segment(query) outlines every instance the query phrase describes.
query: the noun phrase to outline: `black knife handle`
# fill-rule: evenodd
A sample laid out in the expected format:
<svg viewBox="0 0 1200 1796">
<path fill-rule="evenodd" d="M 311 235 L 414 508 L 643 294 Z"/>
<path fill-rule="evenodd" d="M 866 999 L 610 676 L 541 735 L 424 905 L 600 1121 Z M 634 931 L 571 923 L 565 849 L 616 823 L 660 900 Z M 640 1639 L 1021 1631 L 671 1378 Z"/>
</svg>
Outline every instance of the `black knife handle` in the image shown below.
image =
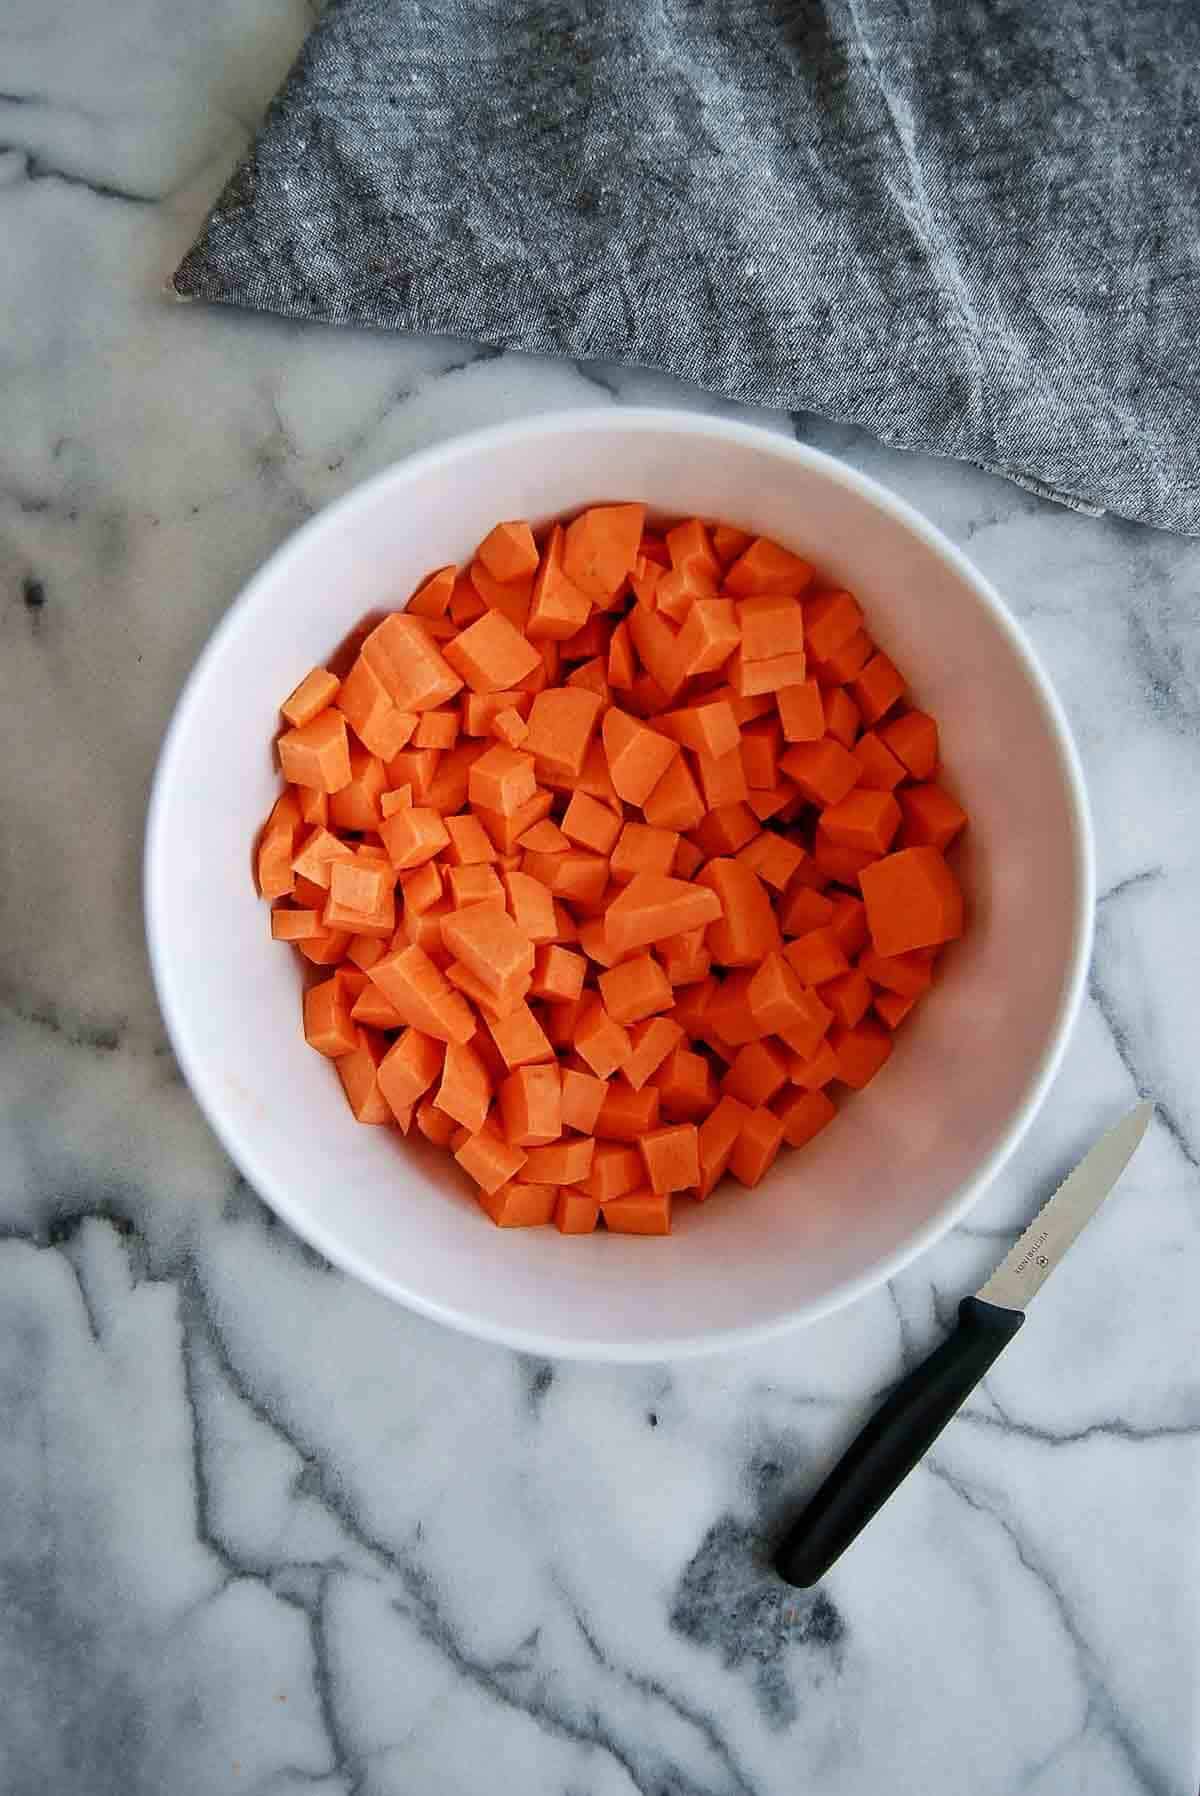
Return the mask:
<svg viewBox="0 0 1200 1796">
<path fill-rule="evenodd" d="M 788 1533 L 776 1555 L 776 1570 L 791 1584 L 807 1588 L 820 1579 L 915 1466 L 1021 1326 L 1024 1314 L 968 1297 L 961 1302 L 955 1332 L 899 1384 L 858 1435 Z"/>
</svg>

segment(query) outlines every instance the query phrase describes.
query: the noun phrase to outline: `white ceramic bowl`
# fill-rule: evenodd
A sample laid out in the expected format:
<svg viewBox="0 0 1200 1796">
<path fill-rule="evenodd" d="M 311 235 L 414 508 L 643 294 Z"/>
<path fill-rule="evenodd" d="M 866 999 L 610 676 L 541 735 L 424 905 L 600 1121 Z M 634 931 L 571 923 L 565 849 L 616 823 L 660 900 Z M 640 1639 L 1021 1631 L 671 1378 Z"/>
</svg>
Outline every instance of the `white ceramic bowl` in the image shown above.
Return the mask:
<svg viewBox="0 0 1200 1796">
<path fill-rule="evenodd" d="M 834 1309 L 887 1278 L 961 1217 L 1018 1142 L 1054 1074 L 1079 1001 L 1090 945 L 1094 873 L 1086 801 L 1076 756 L 1060 706 L 1011 614 L 964 557 L 910 506 L 833 459 L 752 427 L 666 411 L 609 410 L 547 416 L 465 437 L 383 472 L 305 525 L 255 576 L 210 640 L 183 692 L 165 741 L 149 811 L 145 906 L 153 970 L 171 1041 L 193 1092 L 231 1155 L 274 1210 L 331 1260 L 424 1315 L 527 1351 L 598 1359 L 649 1360 L 748 1342 Z M 352 1119 L 331 1065 L 306 1047 L 300 1027 L 300 975 L 294 956 L 268 938 L 268 916 L 251 883 L 251 842 L 279 786 L 271 748 L 279 700 L 371 609 L 397 607 L 430 568 L 464 558 L 497 518 L 550 516 L 617 499 L 639 499 L 669 514 L 709 514 L 792 546 L 861 596 L 871 629 L 939 721 L 947 768 L 972 817 L 960 863 L 970 902 L 969 930 L 880 1075 L 813 1145 L 782 1156 L 758 1190 L 725 1189 L 705 1206 L 682 1206 L 675 1234 L 665 1239 L 498 1230 L 482 1215 L 449 1157 Z"/>
</svg>

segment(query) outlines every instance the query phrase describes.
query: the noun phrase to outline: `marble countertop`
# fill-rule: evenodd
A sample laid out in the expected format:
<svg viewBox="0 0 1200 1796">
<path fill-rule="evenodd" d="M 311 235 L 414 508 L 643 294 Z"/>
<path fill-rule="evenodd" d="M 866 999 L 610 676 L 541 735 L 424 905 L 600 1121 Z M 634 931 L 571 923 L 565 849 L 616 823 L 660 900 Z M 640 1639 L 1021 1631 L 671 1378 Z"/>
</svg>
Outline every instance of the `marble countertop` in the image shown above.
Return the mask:
<svg viewBox="0 0 1200 1796">
<path fill-rule="evenodd" d="M 1200 1407 L 1195 1294 L 1200 1262 L 1196 789 L 1200 789 L 1200 544 L 1067 512 L 966 467 L 896 454 L 810 416 L 758 415 L 875 473 L 927 512 L 1005 591 L 1055 678 L 1076 730 L 1096 811 L 1102 895 L 1089 997 L 1057 1085 L 1021 1152 L 970 1218 L 887 1289 L 772 1348 L 672 1367 L 612 1369 L 533 1362 L 453 1335 L 392 1307 L 325 1265 L 273 1219 L 227 1161 L 178 1078 L 158 1016 L 143 949 L 138 880 L 147 786 L 170 706 L 200 645 L 250 571 L 310 512 L 394 458 L 472 426 L 540 409 L 647 400 L 733 411 L 649 374 L 481 353 L 462 343 L 305 329 L 168 302 L 161 290 L 311 20 L 302 0 L 128 0 L 94 11 L 55 0 L 10 0 L 0 19 L 0 688 L 6 770 L 0 800 L 0 1662 L 0 1788 L 8 1796 L 451 1795 L 508 1790 L 558 1796 L 932 1796 L 1193 1796 L 1200 1756 Z M 816 1593 L 789 1593 L 756 1569 L 754 1543 L 817 1480 L 880 1392 L 927 1348 L 1073 1157 L 1141 1091 L 1158 1099 L 1158 1121 L 1126 1178 L 995 1372 L 863 1539 Z"/>
</svg>

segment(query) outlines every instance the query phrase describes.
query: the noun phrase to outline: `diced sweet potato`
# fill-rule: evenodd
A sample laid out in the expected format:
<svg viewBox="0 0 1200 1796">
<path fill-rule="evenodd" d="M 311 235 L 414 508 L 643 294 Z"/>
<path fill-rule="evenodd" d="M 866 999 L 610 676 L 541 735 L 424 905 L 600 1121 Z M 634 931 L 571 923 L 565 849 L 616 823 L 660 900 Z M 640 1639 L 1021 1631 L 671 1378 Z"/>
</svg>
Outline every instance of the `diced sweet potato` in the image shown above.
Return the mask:
<svg viewBox="0 0 1200 1796">
<path fill-rule="evenodd" d="M 630 1142 L 637 1142 L 659 1122 L 660 1093 L 649 1085 L 635 1091 L 616 1079 L 608 1081 L 603 1102 L 598 1113 L 594 1127 L 597 1138 Z"/>
<path fill-rule="evenodd" d="M 804 1146 L 832 1121 L 837 1114 L 836 1107 L 822 1089 L 792 1094 L 780 1103 L 777 1111 L 783 1130 L 784 1140 L 793 1148 Z"/>
<path fill-rule="evenodd" d="M 364 640 L 360 653 L 376 673 L 398 709 L 405 712 L 418 712 L 435 708 L 453 697 L 462 688 L 463 680 L 444 657 L 430 634 L 425 619 L 392 612 Z"/>
<path fill-rule="evenodd" d="M 611 1232 L 645 1235 L 668 1235 L 671 1231 L 671 1196 L 667 1193 L 656 1193 L 645 1189 L 613 1200 L 601 1208 L 606 1229 Z"/>
<path fill-rule="evenodd" d="M 281 771 L 288 784 L 315 788 L 328 794 L 335 793 L 350 782 L 351 774 L 349 744 L 344 716 L 332 708 L 326 708 L 302 726 L 283 732 L 277 740 Z"/>
<path fill-rule="evenodd" d="M 304 994 L 305 1036 L 334 1063 L 356 1118 L 418 1132 L 453 1153 L 478 1187 L 480 1207 L 501 1227 L 554 1225 L 562 1232 L 667 1233 L 679 1194 L 708 1198 L 726 1170 L 747 1186 L 762 1179 L 781 1147 L 808 1144 L 837 1113 L 826 1086 L 863 1087 L 885 1064 L 897 1028 L 931 982 L 938 948 L 963 931 L 963 894 L 943 855 L 966 815 L 939 781 L 937 723 L 905 703 L 903 678 L 872 638 L 853 594 L 816 586 L 808 562 L 775 542 L 693 517 L 647 531 L 641 505 L 604 505 L 537 535 L 520 519 L 495 525 L 463 568 L 439 568 L 400 612 L 354 634 L 330 670 L 315 667 L 284 703 L 278 758 L 287 783 L 257 843 L 255 869 L 274 935 L 332 974 Z"/>
<path fill-rule="evenodd" d="M 934 782 L 908 785 L 898 793 L 899 807 L 903 817 L 903 838 L 905 846 L 929 845 L 944 851 L 967 823 L 967 814 L 955 798 Z"/>
<path fill-rule="evenodd" d="M 308 723 L 324 709 L 334 702 L 339 686 L 339 680 L 324 667 L 316 667 L 310 671 L 282 704 L 280 708 L 282 715 L 291 726 L 299 728 Z"/>
<path fill-rule="evenodd" d="M 873 944 L 879 954 L 890 956 L 940 944 L 961 935 L 963 927 L 963 900 L 960 886 L 938 848 L 918 845 L 887 856 L 865 868 L 859 877 Z"/>
<path fill-rule="evenodd" d="M 718 899 L 721 915 L 710 923 L 706 935 L 706 943 L 717 965 L 737 967 L 755 965 L 781 946 L 781 937 L 767 891 L 752 869 L 735 859 L 719 858 L 709 862 L 697 876 L 695 884 L 708 887 Z"/>
</svg>

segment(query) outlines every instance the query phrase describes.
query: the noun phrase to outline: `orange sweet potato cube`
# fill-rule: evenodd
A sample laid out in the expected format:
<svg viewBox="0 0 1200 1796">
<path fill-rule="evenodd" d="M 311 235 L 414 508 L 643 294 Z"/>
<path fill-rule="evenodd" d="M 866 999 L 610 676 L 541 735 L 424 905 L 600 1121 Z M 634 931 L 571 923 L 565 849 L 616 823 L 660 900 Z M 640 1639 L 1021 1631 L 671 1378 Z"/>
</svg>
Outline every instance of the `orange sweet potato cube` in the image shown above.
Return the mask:
<svg viewBox="0 0 1200 1796">
<path fill-rule="evenodd" d="M 901 809 L 890 791 L 868 788 L 859 785 L 837 803 L 829 806 L 822 813 L 820 826 L 827 839 L 837 846 L 875 855 L 886 854 L 901 823 Z"/>
<path fill-rule="evenodd" d="M 606 1229 L 611 1232 L 645 1235 L 668 1235 L 671 1231 L 671 1197 L 669 1193 L 656 1193 L 646 1189 L 613 1200 L 601 1208 Z"/>
<path fill-rule="evenodd" d="M 478 1202 L 498 1227 L 525 1227 L 542 1226 L 553 1220 L 559 1195 L 555 1185 L 509 1182 L 494 1192 L 480 1190 Z"/>
<path fill-rule="evenodd" d="M 444 1148 L 450 1147 L 453 1137 L 459 1133 L 459 1127 L 452 1118 L 436 1108 L 429 1097 L 419 1101 L 414 1112 L 419 1132 L 435 1145 Z"/>
<path fill-rule="evenodd" d="M 800 604 L 792 597 L 777 595 L 744 598 L 737 603 L 737 611 L 742 653 L 747 661 L 765 660 L 780 655 L 805 654 L 803 614 Z"/>
<path fill-rule="evenodd" d="M 563 546 L 563 572 L 580 591 L 600 604 L 605 604 L 618 593 L 635 564 L 639 552 L 645 516 L 644 507 L 636 503 L 590 507 L 567 526 Z"/>
<path fill-rule="evenodd" d="M 509 1182 L 525 1167 L 527 1151 L 508 1142 L 494 1125 L 486 1124 L 476 1134 L 467 1136 L 455 1150 L 454 1157 L 485 1194 L 492 1195 Z"/>
<path fill-rule="evenodd" d="M 432 749 L 445 750 L 454 747 L 458 739 L 460 728 L 459 712 L 455 709 L 448 707 L 421 713 L 411 740 L 417 749 Z"/>
<path fill-rule="evenodd" d="M 749 1110 L 743 1120 L 729 1157 L 729 1169 L 741 1184 L 752 1187 L 758 1184 L 775 1159 L 783 1139 L 783 1123 L 766 1107 L 757 1107 Z"/>
<path fill-rule="evenodd" d="M 578 687 L 537 692 L 529 716 L 529 733 L 523 746 L 547 772 L 578 778 L 583 771 L 585 759 L 604 703 L 597 693 Z"/>
<path fill-rule="evenodd" d="M 316 667 L 310 671 L 282 704 L 280 710 L 287 722 L 294 727 L 303 727 L 335 700 L 339 686 L 339 680 L 324 667 Z"/>
<path fill-rule="evenodd" d="M 709 925 L 721 916 L 721 901 L 716 891 L 704 885 L 650 873 L 639 872 L 610 903 L 605 914 L 605 936 L 612 950 L 618 955 L 634 951 L 689 929 Z"/>
<path fill-rule="evenodd" d="M 807 1091 L 814 1091 L 822 1088 L 838 1075 L 838 1063 L 837 1056 L 827 1040 L 822 1040 L 815 1053 L 805 1056 L 796 1054 L 790 1066 L 789 1076 L 792 1083 Z"/>
<path fill-rule="evenodd" d="M 386 760 L 393 758 L 410 740 L 417 725 L 416 711 L 401 711 L 395 704 L 374 667 L 360 653 L 343 681 L 334 702 L 366 749 L 372 754 Z"/>
<path fill-rule="evenodd" d="M 735 1098 L 750 1108 L 768 1104 L 788 1081 L 789 1059 L 787 1051 L 768 1037 L 742 1046 L 721 1081 L 721 1093 Z"/>
<path fill-rule="evenodd" d="M 477 903 L 490 902 L 503 907 L 505 902 L 504 889 L 492 866 L 476 865 L 448 867 L 447 874 L 454 909 L 461 909 Z"/>
<path fill-rule="evenodd" d="M 562 1085 L 558 1068 L 554 1063 L 516 1067 L 499 1086 L 498 1099 L 506 1138 L 517 1145 L 531 1147 L 556 1141 L 562 1135 L 563 1125 Z"/>
<path fill-rule="evenodd" d="M 860 1022 L 872 1003 L 872 987 L 865 973 L 857 968 L 852 968 L 820 987 L 819 994 L 821 1000 L 832 1013 L 837 1023 L 850 1028 Z"/>
<path fill-rule="evenodd" d="M 639 1145 L 651 1189 L 659 1193 L 680 1191 L 698 1184 L 700 1176 L 697 1128 L 694 1123 L 681 1123 L 653 1130 L 640 1138 Z"/>
<path fill-rule="evenodd" d="M 695 758 L 697 774 L 706 809 L 710 811 L 723 807 L 745 802 L 750 794 L 741 751 L 737 750 L 718 758 L 700 752 Z"/>
<path fill-rule="evenodd" d="M 585 1134 L 593 1134 L 608 1088 L 607 1082 L 580 1067 L 567 1066 L 561 1072 L 561 1109 L 563 1126 Z"/>
<path fill-rule="evenodd" d="M 323 926 L 321 935 L 302 939 L 295 944 L 301 954 L 313 964 L 337 966 L 345 957 L 351 936 L 348 931 L 327 929 Z"/>
<path fill-rule="evenodd" d="M 419 712 L 436 708 L 455 696 L 464 682 L 439 649 L 424 618 L 392 612 L 363 641 L 361 654 L 378 676 L 394 705 L 402 712 Z"/>
<path fill-rule="evenodd" d="M 860 768 L 859 787 L 891 793 L 906 777 L 907 770 L 874 730 L 867 732 L 854 743 L 851 751 Z"/>
<path fill-rule="evenodd" d="M 892 754 L 896 756 L 915 780 L 926 781 L 932 779 L 937 766 L 939 751 L 938 727 L 935 720 L 924 712 L 913 710 L 891 720 L 880 729 L 880 736 Z"/>
<path fill-rule="evenodd" d="M 906 786 L 898 795 L 900 810 L 904 818 L 904 846 L 928 845 L 944 851 L 967 823 L 967 814 L 961 805 L 941 786 L 931 782 Z"/>
<path fill-rule="evenodd" d="M 727 1170 L 730 1158 L 748 1113 L 746 1107 L 735 1098 L 725 1095 L 698 1127 L 699 1178 L 695 1194 L 701 1201 L 709 1195 Z"/>
<path fill-rule="evenodd" d="M 446 1049 L 442 1043 L 416 1029 L 406 1028 L 389 1049 L 380 1063 L 378 1071 L 379 1086 L 391 1108 L 397 1114 L 417 1103 L 440 1075 Z"/>
<path fill-rule="evenodd" d="M 672 832 L 694 829 L 703 819 L 706 807 L 698 785 L 683 755 L 671 763 L 646 800 L 642 808 L 647 824 L 659 830 Z"/>
<path fill-rule="evenodd" d="M 524 575 L 508 581 L 498 581 L 491 573 L 484 562 L 477 558 L 470 565 L 468 571 L 469 582 L 487 610 L 503 616 L 518 632 L 523 634 L 527 626 L 533 580 L 531 575 Z"/>
<path fill-rule="evenodd" d="M 683 1039 L 683 1030 L 672 1017 L 656 1016 L 634 1024 L 630 1031 L 632 1053 L 622 1069 L 622 1075 L 634 1091 L 640 1091 Z"/>
<path fill-rule="evenodd" d="M 822 1089 L 792 1094 L 782 1102 L 778 1112 L 785 1139 L 792 1148 L 804 1146 L 833 1120 L 837 1113 L 835 1105 Z"/>
<path fill-rule="evenodd" d="M 350 1006 L 344 982 L 334 975 L 307 989 L 304 995 L 304 1030 L 306 1041 L 318 1052 L 330 1058 L 337 1058 L 354 1050 L 358 1043 L 358 1032 L 350 1014 Z"/>
<path fill-rule="evenodd" d="M 893 1044 L 890 1030 L 870 1018 L 865 1019 L 849 1029 L 836 1024 L 830 1033 L 829 1044 L 837 1060 L 837 1078 L 857 1090 L 865 1087 L 881 1068 L 891 1054 Z"/>
<path fill-rule="evenodd" d="M 763 830 L 736 852 L 736 858 L 755 873 L 761 881 L 779 893 L 785 890 L 805 858 L 805 852 L 799 845 L 771 830 Z"/>
<path fill-rule="evenodd" d="M 553 897 L 548 887 L 539 880 L 520 870 L 504 870 L 501 877 L 511 916 L 522 933 L 537 947 L 556 941 L 558 929 Z"/>
<path fill-rule="evenodd" d="M 752 972 L 746 995 L 746 1004 L 752 1018 L 763 1034 L 770 1034 L 803 1021 L 806 1003 L 804 988 L 793 967 L 779 950 L 769 953 Z"/>
<path fill-rule="evenodd" d="M 873 992 L 872 1007 L 876 1013 L 890 1029 L 895 1030 L 918 1002 L 918 998 L 914 995 L 906 996 L 885 990 Z"/>
<path fill-rule="evenodd" d="M 783 949 L 783 954 L 802 985 L 818 986 L 848 970 L 848 960 L 832 928 L 825 926 L 813 930 L 788 942 Z"/>
<path fill-rule="evenodd" d="M 632 1050 L 628 1032 L 610 1017 L 600 997 L 587 998 L 576 1021 L 573 1040 L 576 1049 L 597 1077 L 606 1078 L 619 1069 L 628 1061 Z"/>
<path fill-rule="evenodd" d="M 257 853 L 257 880 L 261 897 L 275 899 L 291 894 L 295 886 L 294 860 L 296 840 L 300 822 L 300 807 L 296 797 L 290 790 L 278 798 L 262 831 Z"/>
<path fill-rule="evenodd" d="M 457 567 L 450 565 L 435 571 L 412 596 L 405 608 L 410 614 L 430 618 L 443 618 L 447 611 L 457 578 Z"/>
<path fill-rule="evenodd" d="M 726 698 L 699 700 L 680 709 L 657 716 L 654 727 L 694 753 L 706 753 L 717 758 L 739 748 L 740 734 L 732 706 Z"/>
<path fill-rule="evenodd" d="M 535 823 L 548 817 L 553 804 L 552 792 L 538 789 L 527 803 L 521 806 L 509 817 L 498 810 L 476 805 L 474 811 L 501 855 L 507 855 L 514 852 L 520 839 Z"/>
<path fill-rule="evenodd" d="M 839 687 L 857 676 L 874 653 L 874 643 L 865 629 L 859 628 L 829 657 L 812 660 L 811 667 L 818 680 L 826 687 Z M 855 710 L 857 716 L 858 708 L 856 703 Z"/>
<path fill-rule="evenodd" d="M 717 896 L 722 916 L 708 925 L 706 944 L 716 963 L 726 966 L 754 966 L 781 946 L 780 934 L 768 893 L 754 872 L 737 859 L 719 857 L 709 862 L 697 876 L 697 885 L 707 887 Z"/>
<path fill-rule="evenodd" d="M 324 892 L 329 891 L 333 861 L 353 859 L 353 848 L 324 827 L 317 825 L 303 837 L 292 862 L 293 869 L 301 879 Z"/>
<path fill-rule="evenodd" d="M 446 948 L 490 990 L 498 992 L 515 979 L 531 973 L 533 964 L 533 949 L 529 938 L 503 909 L 490 902 L 484 902 L 451 914 L 442 921 L 442 937 Z"/>
<path fill-rule="evenodd" d="M 636 1146 L 613 1141 L 601 1141 L 596 1144 L 589 1174 L 582 1184 L 583 1193 L 603 1205 L 638 1188 L 645 1176 L 640 1154 Z"/>
<path fill-rule="evenodd" d="M 298 908 L 277 905 L 271 912 L 271 939 L 292 942 L 296 942 L 321 937 L 325 932 L 322 912 L 314 909 Z"/>
<path fill-rule="evenodd" d="M 468 777 L 468 791 L 471 804 L 510 817 L 516 816 L 538 793 L 532 755 L 497 743 L 471 764 Z"/>
<path fill-rule="evenodd" d="M 491 1086 L 485 1063 L 472 1044 L 452 1042 L 446 1045 L 442 1067 L 442 1078 L 433 1103 L 472 1134 L 478 1134 L 486 1121 L 491 1100 Z"/>
<path fill-rule="evenodd" d="M 826 733 L 848 750 L 853 750 L 860 729 L 861 715 L 857 704 L 845 687 L 839 685 L 824 689 L 823 697 L 826 719 Z"/>
<path fill-rule="evenodd" d="M 594 1232 L 600 1215 L 600 1208 L 597 1203 L 573 1190 L 569 1189 L 558 1192 L 554 1214 L 555 1225 L 562 1234 L 580 1234 Z"/>
<path fill-rule="evenodd" d="M 804 611 L 806 647 L 815 658 L 826 661 L 860 630 L 863 620 L 862 609 L 852 594 L 842 589 L 814 594 L 805 600 Z"/>
<path fill-rule="evenodd" d="M 813 569 L 806 561 L 767 538 L 760 537 L 753 540 L 725 574 L 725 590 L 736 595 L 785 595 L 794 597 L 804 592 L 813 579 Z"/>
<path fill-rule="evenodd" d="M 529 1149 L 522 1172 L 522 1180 L 541 1181 L 557 1185 L 575 1185 L 587 1180 L 591 1170 L 595 1143 L 591 1137 L 563 1138 L 556 1142 Z"/>
<path fill-rule="evenodd" d="M 367 982 L 354 1001 L 351 1014 L 355 1022 L 385 1030 L 397 1030 L 403 1027 L 403 1019 L 390 1002 L 379 989 Z"/>
<path fill-rule="evenodd" d="M 444 1042 L 466 1043 L 475 1034 L 476 1023 L 468 1003 L 449 983 L 442 972 L 423 949 L 413 944 L 392 950 L 368 970 L 368 977 L 394 1005 L 406 1023 Z"/>
<path fill-rule="evenodd" d="M 491 734 L 512 748 L 518 748 L 523 744 L 529 733 L 527 722 L 518 710 L 510 706 L 498 711 L 491 723 Z"/>
<path fill-rule="evenodd" d="M 622 818 L 610 808 L 578 789 L 571 797 L 562 820 L 562 833 L 572 842 L 601 855 L 610 854 L 622 829 Z"/>
<path fill-rule="evenodd" d="M 615 1022 L 626 1025 L 641 1021 L 653 1015 L 670 1009 L 674 1001 L 673 989 L 662 967 L 649 952 L 643 952 L 612 967 L 599 975 L 597 981 L 606 1011 Z"/>
<path fill-rule="evenodd" d="M 859 878 L 873 944 L 879 955 L 890 956 L 937 945 L 961 935 L 963 927 L 963 897 L 957 881 L 938 848 L 918 845 L 887 856 L 864 868 Z"/>
<path fill-rule="evenodd" d="M 790 748 L 780 760 L 781 771 L 798 786 L 801 793 L 809 802 L 824 806 L 836 804 L 847 795 L 858 782 L 859 767 L 852 754 L 833 738 L 827 736 L 816 742 L 800 742 Z"/>
<path fill-rule="evenodd" d="M 479 547 L 478 555 L 494 578 L 503 583 L 516 580 L 534 573 L 538 564 L 538 552 L 529 523 L 523 519 L 498 523 L 483 540 Z"/>
<path fill-rule="evenodd" d="M 538 651 L 502 611 L 489 610 L 444 647 L 444 658 L 474 692 L 483 694 L 516 688 L 541 663 Z"/>
<path fill-rule="evenodd" d="M 711 955 L 705 943 L 705 930 L 692 929 L 658 943 L 658 952 L 668 979 L 673 987 L 693 983 L 704 978 L 711 968 Z"/>
<path fill-rule="evenodd" d="M 851 683 L 852 694 L 867 725 L 874 725 L 897 703 L 904 693 L 904 681 L 888 657 L 881 652 L 877 652 L 864 666 Z"/>
<path fill-rule="evenodd" d="M 450 961 L 444 969 L 448 982 L 467 997 L 475 1006 L 489 1025 L 511 1017 L 523 1003 L 528 993 L 529 982 L 528 976 L 512 979 L 497 990 L 487 986 L 462 962 Z"/>
<path fill-rule="evenodd" d="M 495 1019 L 485 1015 L 485 1020 L 492 1037 L 506 1065 L 510 1070 L 521 1066 L 554 1061 L 554 1047 L 526 1002 L 521 1001 L 516 1004 L 508 1015 Z"/>
<path fill-rule="evenodd" d="M 633 1090 L 622 1080 L 614 1079 L 608 1082 L 603 1102 L 596 1120 L 594 1132 L 598 1138 L 635 1143 L 658 1125 L 661 1100 L 657 1089 L 648 1085 L 639 1090 Z"/>
<path fill-rule="evenodd" d="M 394 868 L 399 872 L 413 869 L 430 860 L 448 844 L 449 836 L 441 815 L 431 807 L 411 806 L 398 810 L 380 822 L 379 833 Z"/>
<path fill-rule="evenodd" d="M 623 825 L 611 857 L 610 871 L 613 881 L 626 885 L 637 873 L 657 873 L 664 876 L 671 875 L 680 837 L 678 831 L 655 828 L 630 820 Z"/>
<path fill-rule="evenodd" d="M 806 678 L 803 682 L 786 686 L 776 691 L 775 697 L 784 739 L 790 743 L 818 741 L 825 732 L 825 710 L 820 686 L 814 678 Z"/>
<path fill-rule="evenodd" d="M 556 942 L 548 942 L 536 947 L 532 983 L 529 991 L 533 997 L 554 1001 L 564 1001 L 578 998 L 582 991 L 587 969 L 585 960 L 578 954 Z"/>
<path fill-rule="evenodd" d="M 349 1052 L 339 1055 L 334 1064 L 352 1112 L 361 1124 L 391 1124 L 396 1118 L 378 1085 L 378 1067 L 384 1052 L 384 1039 L 373 1031 L 358 1026 L 356 1046 Z"/>
<path fill-rule="evenodd" d="M 387 787 L 388 778 L 384 764 L 381 759 L 353 745 L 350 751 L 351 779 L 340 791 L 327 797 L 327 818 L 334 829 L 361 832 L 376 832 L 382 815 L 382 796 Z"/>
<path fill-rule="evenodd" d="M 328 794 L 336 792 L 349 783 L 351 776 L 349 745 L 345 720 L 339 712 L 330 707 L 320 712 L 305 725 L 284 731 L 278 738 L 277 745 L 283 777 L 289 784 L 315 788 Z"/>
<path fill-rule="evenodd" d="M 716 1100 L 715 1084 L 710 1064 L 705 1058 L 681 1044 L 668 1054 L 667 1058 L 651 1077 L 650 1083 L 658 1090 L 663 1111 L 671 1121 L 698 1121 L 711 1110 Z"/>
<path fill-rule="evenodd" d="M 680 751 L 678 744 L 612 705 L 605 713 L 602 726 L 602 739 L 610 775 L 618 796 L 626 802 L 642 806 Z"/>
</svg>

